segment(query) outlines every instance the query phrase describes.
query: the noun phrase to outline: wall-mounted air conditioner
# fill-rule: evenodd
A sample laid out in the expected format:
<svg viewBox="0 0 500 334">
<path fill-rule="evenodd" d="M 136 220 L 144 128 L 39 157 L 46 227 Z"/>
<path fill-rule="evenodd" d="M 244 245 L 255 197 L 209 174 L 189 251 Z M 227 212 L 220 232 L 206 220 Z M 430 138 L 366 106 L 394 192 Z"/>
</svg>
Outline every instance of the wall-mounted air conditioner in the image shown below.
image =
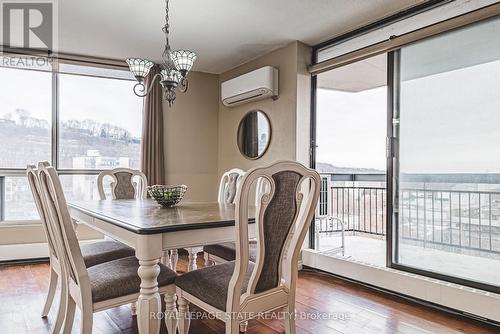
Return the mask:
<svg viewBox="0 0 500 334">
<path fill-rule="evenodd" d="M 271 66 L 266 66 L 261 68 L 229 80 L 222 83 L 221 88 L 221 97 L 223 104 L 230 107 L 253 101 L 269 98 L 276 98 L 278 95 L 278 69 Z"/>
</svg>

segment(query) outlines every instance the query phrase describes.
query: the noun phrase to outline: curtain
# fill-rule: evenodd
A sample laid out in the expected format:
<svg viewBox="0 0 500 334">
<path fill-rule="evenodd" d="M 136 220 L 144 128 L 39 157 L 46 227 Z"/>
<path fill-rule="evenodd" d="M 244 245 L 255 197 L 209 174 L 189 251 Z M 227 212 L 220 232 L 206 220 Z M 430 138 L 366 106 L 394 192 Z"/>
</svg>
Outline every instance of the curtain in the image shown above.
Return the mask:
<svg viewBox="0 0 500 334">
<path fill-rule="evenodd" d="M 144 97 L 143 112 L 143 122 L 141 146 L 141 170 L 147 177 L 149 185 L 161 184 L 165 184 L 164 151 L 163 126 L 162 88 L 158 80 L 153 85 L 151 92 Z M 154 76 L 160 71 L 157 64 L 151 70 L 149 74 L 145 79 L 144 84 L 148 87 Z"/>
</svg>

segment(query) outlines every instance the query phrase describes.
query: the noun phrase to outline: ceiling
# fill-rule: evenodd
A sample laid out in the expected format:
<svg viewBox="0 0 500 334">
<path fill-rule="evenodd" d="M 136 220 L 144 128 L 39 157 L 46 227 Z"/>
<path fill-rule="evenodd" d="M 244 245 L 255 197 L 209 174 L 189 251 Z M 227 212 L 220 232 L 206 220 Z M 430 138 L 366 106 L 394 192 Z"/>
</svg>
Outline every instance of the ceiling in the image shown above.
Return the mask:
<svg viewBox="0 0 500 334">
<path fill-rule="evenodd" d="M 338 90 L 354 93 L 387 85 L 387 58 L 386 53 L 344 66 L 319 74 L 317 84 L 319 88 Z"/>
<path fill-rule="evenodd" d="M 297 40 L 313 45 L 424 1 L 425 0 L 316 0 L 312 1 L 298 0 L 170 0 L 171 45 L 175 48 L 186 48 L 195 51 L 199 56 L 194 70 L 212 73 L 221 73 L 293 41 Z M 164 23 L 164 0 L 59 0 L 59 51 L 69 53 L 111 58 L 142 57 L 158 61 L 163 50 L 164 38 L 161 29 Z"/>
</svg>

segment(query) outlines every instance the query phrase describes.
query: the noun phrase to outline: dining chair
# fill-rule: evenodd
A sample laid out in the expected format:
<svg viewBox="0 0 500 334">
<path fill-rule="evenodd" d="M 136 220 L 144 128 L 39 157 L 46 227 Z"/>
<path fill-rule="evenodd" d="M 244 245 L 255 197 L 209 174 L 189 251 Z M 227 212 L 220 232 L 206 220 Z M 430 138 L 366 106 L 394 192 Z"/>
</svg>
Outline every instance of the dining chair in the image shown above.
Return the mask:
<svg viewBox="0 0 500 334">
<path fill-rule="evenodd" d="M 240 178 L 244 175 L 245 171 L 237 168 L 224 172 L 220 180 L 218 191 L 218 203 L 233 204 L 235 199 L 236 194 Z M 235 252 L 235 246 L 234 242 L 207 245 L 203 247 L 205 266 L 209 266 L 218 263 L 234 260 Z"/>
<path fill-rule="evenodd" d="M 70 215 L 59 178 L 54 168 L 40 163 L 39 168 L 39 181 L 47 219 L 55 237 L 55 245 L 59 256 L 62 275 L 62 293 L 65 297 L 63 303 L 65 310 L 64 323 L 62 329 L 62 333 L 71 333 L 76 306 L 81 310 L 81 321 L 80 334 L 87 334 L 92 333 L 93 313 L 136 301 L 139 297 L 140 285 L 140 279 L 137 273 L 139 268 L 139 262 L 134 256 L 118 259 L 86 268 L 81 249 L 73 229 Z M 175 288 L 174 281 L 176 273 L 162 264 L 159 264 L 158 289 L 160 294 L 165 295 L 164 299 L 166 306 L 165 321 L 168 333 L 172 334 L 176 332 L 177 312 L 175 304 Z"/>
<path fill-rule="evenodd" d="M 266 167 L 260 167 L 250 170 L 242 177 L 241 184 L 236 195 L 235 229 L 236 235 L 236 260 L 190 272 L 176 278 L 179 313 L 178 326 L 180 334 L 188 334 L 190 321 L 188 303 L 191 302 L 225 322 L 226 334 L 238 334 L 240 324 L 263 312 L 278 310 L 285 312 L 285 333 L 290 334 L 295 333 L 295 296 L 298 271 L 298 259 L 300 250 L 309 227 L 313 219 L 319 195 L 320 177 L 318 173 L 296 162 L 288 161 L 281 161 Z M 259 195 L 259 202 L 256 210 L 257 246 L 257 256 L 255 264 L 249 260 L 248 203 L 252 184 L 259 178 L 264 178 L 269 190 Z"/>
<path fill-rule="evenodd" d="M 106 200 L 107 198 L 105 190 L 105 177 L 111 177 L 111 195 L 112 199 L 142 199 L 147 198 L 147 189 L 148 181 L 146 176 L 142 171 L 126 168 L 116 168 L 111 170 L 101 172 L 98 176 L 97 182 L 99 195 L 101 200 Z M 163 251 L 161 262 L 174 270 L 176 269 L 178 260 L 178 250 L 176 249 Z M 190 255 L 188 268 L 192 270 L 196 269 L 196 254 L 200 251 L 202 251 L 201 247 L 187 249 Z M 132 306 L 132 313 L 135 314 L 135 306 Z M 133 180 L 137 177 L 139 182 Z"/>
<path fill-rule="evenodd" d="M 217 263 L 221 263 L 229 261 L 234 261 L 236 258 L 236 244 L 233 242 L 224 242 L 224 243 L 209 245 L 203 247 L 203 250 L 205 258 L 205 266 L 211 266 Z M 255 206 L 257 207 L 259 199 L 259 195 L 263 193 L 266 189 L 266 184 L 261 177 L 260 179 L 257 180 L 257 184 L 255 194 Z M 255 240 L 250 240 L 249 251 L 250 261 L 255 262 L 257 254 L 257 248 Z M 241 176 L 245 173 L 240 169 L 236 169 L 242 172 L 238 179 L 238 182 L 234 183 L 235 193 L 241 179 Z M 222 187 L 219 186 L 219 199 L 220 197 Z M 224 177 L 224 175 L 221 180 L 221 184 Z M 234 197 L 232 203 L 234 203 Z"/>
<path fill-rule="evenodd" d="M 29 185 L 42 225 L 47 241 L 49 253 L 49 286 L 42 312 L 42 317 L 47 317 L 53 302 L 58 283 L 58 280 L 61 276 L 61 269 L 60 260 L 56 251 L 54 235 L 47 219 L 47 212 L 44 206 L 39 182 L 38 171 L 34 165 L 28 165 L 26 172 Z M 105 262 L 134 255 L 135 250 L 121 243 L 114 241 L 96 241 L 80 245 L 85 266 L 90 267 Z M 54 324 L 54 329 L 57 333 L 62 325 L 64 309 L 59 308 L 58 315 Z M 48 162 L 41 162 L 45 166 L 49 166 Z"/>
<path fill-rule="evenodd" d="M 100 200 L 106 200 L 107 198 L 105 190 L 105 181 L 106 177 L 111 178 L 110 186 L 111 190 L 111 199 L 143 199 L 147 197 L 147 187 L 148 183 L 146 175 L 142 171 L 121 167 L 100 172 L 97 178 L 97 184 Z M 136 304 L 135 302 L 131 304 L 131 311 L 132 315 L 136 315 Z M 167 260 L 163 258 L 162 263 L 166 264 Z M 135 177 L 137 181 L 134 180 Z"/>
</svg>

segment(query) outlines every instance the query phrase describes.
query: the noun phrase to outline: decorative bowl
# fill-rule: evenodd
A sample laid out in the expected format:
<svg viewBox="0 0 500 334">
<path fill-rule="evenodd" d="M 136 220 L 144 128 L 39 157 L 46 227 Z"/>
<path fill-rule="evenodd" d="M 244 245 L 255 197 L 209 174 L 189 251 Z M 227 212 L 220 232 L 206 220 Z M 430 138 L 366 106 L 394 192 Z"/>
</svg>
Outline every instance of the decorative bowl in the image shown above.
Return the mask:
<svg viewBox="0 0 500 334">
<path fill-rule="evenodd" d="M 174 186 L 164 185 L 154 185 L 152 186 L 148 186 L 147 189 L 150 196 L 156 200 L 156 202 L 165 207 L 171 207 L 179 203 L 183 199 L 184 195 L 187 190 L 187 185 L 178 185 Z"/>
</svg>

